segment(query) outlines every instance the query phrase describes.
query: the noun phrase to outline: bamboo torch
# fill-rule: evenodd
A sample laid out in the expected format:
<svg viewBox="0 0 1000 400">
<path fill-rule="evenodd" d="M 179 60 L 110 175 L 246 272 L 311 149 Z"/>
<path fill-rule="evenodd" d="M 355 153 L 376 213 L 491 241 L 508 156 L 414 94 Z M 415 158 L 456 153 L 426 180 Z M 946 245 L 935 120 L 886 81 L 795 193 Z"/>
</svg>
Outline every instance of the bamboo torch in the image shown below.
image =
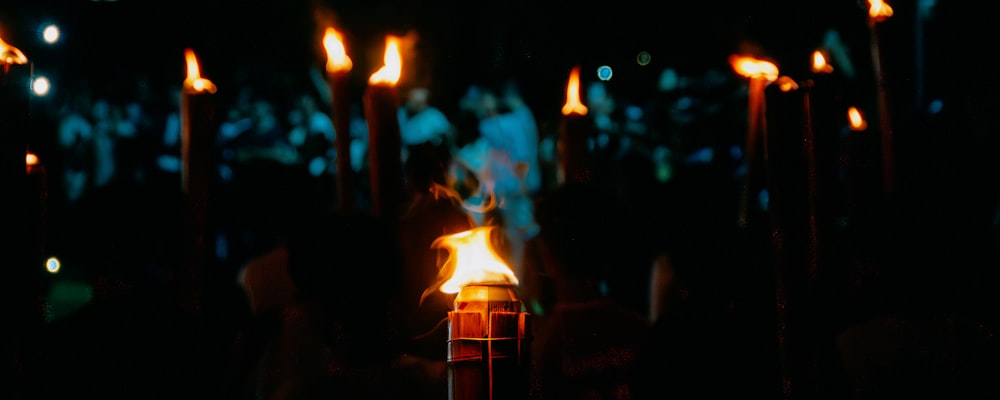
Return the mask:
<svg viewBox="0 0 1000 400">
<path fill-rule="evenodd" d="M 353 64 L 351 58 L 347 55 L 342 35 L 335 28 L 327 27 L 324 35 L 323 43 L 327 56 L 326 70 L 328 77 L 328 83 L 332 96 L 332 112 L 331 117 L 336 135 L 334 147 L 336 151 L 337 185 L 339 208 L 350 210 L 354 208 L 354 172 L 351 166 L 350 106 L 351 104 L 349 78 Z"/>
<path fill-rule="evenodd" d="M 28 329 L 41 322 L 41 305 L 40 278 L 33 267 L 32 227 L 27 210 L 29 202 L 28 176 L 26 168 L 26 155 L 28 151 L 28 133 L 30 118 L 30 99 L 31 65 L 24 53 L 0 38 L 0 180 L 8 203 L 0 214 L 0 226 L 6 235 L 0 246 L 0 254 L 3 254 L 4 278 L 5 283 L 2 288 L 4 310 L 13 320 L 12 332 L 17 332 L 8 342 L 16 346 Z"/>
<path fill-rule="evenodd" d="M 214 153 L 216 134 L 213 122 L 215 118 L 215 107 L 212 96 L 216 91 L 216 86 L 210 81 L 201 77 L 198 61 L 193 50 L 189 48 L 185 50 L 185 57 L 187 74 L 183 84 L 180 108 L 181 125 L 182 187 L 185 198 L 184 211 L 185 224 L 184 271 L 187 284 L 182 295 L 182 303 L 196 314 L 200 313 L 202 282 L 202 274 L 208 257 L 209 229 L 208 219 L 209 207 L 209 194 L 214 163 Z"/>
<path fill-rule="evenodd" d="M 380 217 L 387 216 L 394 219 L 402 205 L 404 193 L 403 183 L 402 148 L 398 115 L 400 100 L 396 86 L 401 74 L 400 38 L 389 35 L 386 39 L 383 67 L 371 75 L 364 97 L 364 109 L 369 131 L 369 171 L 370 177 L 373 215 Z"/>
<path fill-rule="evenodd" d="M 895 166 L 893 136 L 893 129 L 891 121 L 887 90 L 887 82 L 882 63 L 882 53 L 877 25 L 893 15 L 893 9 L 882 0 L 868 0 L 869 6 L 867 22 L 870 32 L 870 44 L 874 71 L 877 87 L 877 106 L 881 139 L 883 184 L 883 188 L 886 193 L 892 193 L 895 189 Z"/>
<path fill-rule="evenodd" d="M 526 399 L 529 391 L 530 351 L 530 315 L 525 312 L 515 290 L 518 280 L 513 271 L 495 251 L 491 241 L 493 227 L 483 226 L 455 234 L 443 236 L 434 242 L 434 247 L 448 249 L 450 254 L 439 275 L 447 279 L 437 288 L 443 293 L 456 294 L 453 310 L 448 313 L 448 330 L 447 371 L 449 400 L 485 400 Z"/>
<path fill-rule="evenodd" d="M 744 55 L 731 55 L 729 61 L 735 72 L 749 80 L 748 111 L 748 119 L 746 143 L 746 159 L 747 167 L 740 199 L 738 222 L 743 229 L 749 225 L 749 204 L 751 192 L 755 188 L 758 163 L 758 150 L 763 141 L 764 163 L 768 158 L 766 113 L 764 91 L 766 85 L 778 79 L 778 67 L 771 62 Z"/>
<path fill-rule="evenodd" d="M 589 166 L 589 146 L 588 141 L 591 136 L 592 125 L 591 120 L 587 118 L 588 109 L 580 100 L 580 67 L 576 66 L 572 69 L 566 85 L 566 101 L 563 106 L 561 112 L 563 116 L 559 133 L 560 137 L 557 143 L 560 163 L 559 178 L 559 183 L 582 182 L 588 181 L 591 173 Z"/>
</svg>

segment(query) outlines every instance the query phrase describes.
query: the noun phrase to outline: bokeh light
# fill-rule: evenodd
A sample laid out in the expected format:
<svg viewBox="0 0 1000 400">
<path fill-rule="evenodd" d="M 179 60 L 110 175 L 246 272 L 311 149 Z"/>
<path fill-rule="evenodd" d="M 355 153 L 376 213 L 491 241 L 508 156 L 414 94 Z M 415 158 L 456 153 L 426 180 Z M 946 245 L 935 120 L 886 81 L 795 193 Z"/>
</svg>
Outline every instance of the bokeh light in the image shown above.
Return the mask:
<svg viewBox="0 0 1000 400">
<path fill-rule="evenodd" d="M 637 63 L 641 66 L 645 66 L 649 64 L 651 61 L 651 55 L 649 52 L 645 51 L 640 51 L 642 52 L 639 52 L 636 58 Z"/>
<path fill-rule="evenodd" d="M 48 272 L 53 274 L 58 273 L 61 268 L 61 263 L 59 259 L 55 257 L 49 257 L 45 262 L 45 267 Z"/>
<path fill-rule="evenodd" d="M 59 27 L 53 24 L 54 25 L 48 25 L 43 29 L 42 33 L 42 37 L 45 42 L 49 44 L 54 44 L 60 40 L 61 34 Z"/>
<path fill-rule="evenodd" d="M 31 87 L 33 93 L 38 96 L 46 96 L 51 89 L 51 84 L 49 80 L 43 76 L 33 78 L 32 82 Z"/>
<path fill-rule="evenodd" d="M 599 79 L 603 81 L 607 81 L 611 79 L 613 75 L 613 72 L 610 66 L 604 65 L 597 68 L 597 75 Z"/>
</svg>

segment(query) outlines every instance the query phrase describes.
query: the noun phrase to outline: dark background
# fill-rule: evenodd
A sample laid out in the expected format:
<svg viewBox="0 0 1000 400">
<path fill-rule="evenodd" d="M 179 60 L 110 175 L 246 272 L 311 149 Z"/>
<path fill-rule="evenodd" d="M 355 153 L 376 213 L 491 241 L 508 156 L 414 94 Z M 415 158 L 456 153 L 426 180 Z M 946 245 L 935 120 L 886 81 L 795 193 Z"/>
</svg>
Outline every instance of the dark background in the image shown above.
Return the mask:
<svg viewBox="0 0 1000 400">
<path fill-rule="evenodd" d="M 271 87 L 307 82 L 310 68 L 322 68 L 325 58 L 319 39 L 327 21 L 347 34 L 347 48 L 355 63 L 352 79 L 359 99 L 368 75 L 380 66 L 384 35 L 414 33 L 419 37 L 403 68 L 411 80 L 403 85 L 426 85 L 434 89 L 434 103 L 451 115 L 468 86 L 516 80 L 539 120 L 557 119 L 568 71 L 579 64 L 590 81 L 597 65 L 615 68 L 608 90 L 636 102 L 654 97 L 660 73 L 667 67 L 695 76 L 713 69 L 732 75 L 726 58 L 736 52 L 751 51 L 774 60 L 785 73 L 799 78 L 806 75 L 809 57 L 829 28 L 840 32 L 859 73 L 849 91 L 863 108 L 874 111 L 875 84 L 871 71 L 870 37 L 863 2 L 767 0 L 735 2 L 691 1 L 646 2 L 631 0 L 592 3 L 561 1 L 456 2 L 434 1 L 263 1 L 125 0 L 111 1 L 68 0 L 4 1 L 0 5 L 0 37 L 21 49 L 34 62 L 36 73 L 48 75 L 55 86 L 51 98 L 33 100 L 40 111 L 60 103 L 60 95 L 84 84 L 103 97 L 128 99 L 144 92 L 164 97 L 184 79 L 184 48 L 193 48 L 200 59 L 203 75 L 216 83 L 224 99 L 242 86 Z M 976 2 L 949 1 L 936 5 L 923 30 L 923 63 L 917 63 L 916 0 L 895 2 L 896 15 L 881 25 L 887 83 L 896 131 L 900 193 L 872 214 L 873 224 L 860 228 L 870 247 L 887 260 L 875 292 L 854 310 L 858 321 L 882 312 L 872 302 L 914 320 L 946 318 L 961 321 L 987 346 L 971 346 L 976 354 L 995 354 L 998 249 L 997 209 L 1000 199 L 1000 129 L 996 123 L 998 70 L 989 63 L 995 48 L 994 21 Z M 62 28 L 64 40 L 52 47 L 40 42 L 40 28 L 50 20 Z M 967 372 L 996 362 L 985 357 L 964 365 Z M 643 67 L 635 62 L 638 52 L 649 51 L 652 61 Z"/>
<path fill-rule="evenodd" d="M 513 77 L 520 81 L 534 104 L 557 108 L 567 72 L 576 63 L 591 71 L 601 64 L 615 68 L 614 90 L 643 94 L 666 66 L 692 73 L 711 68 L 729 69 L 725 59 L 749 42 L 758 43 L 763 55 L 775 58 L 783 69 L 802 71 L 826 29 L 838 29 L 857 59 L 863 62 L 868 48 L 863 7 L 853 1 L 824 1 L 674 2 L 652 3 L 631 0 L 591 4 L 563 1 L 446 2 L 442 1 L 235 1 L 135 1 L 43 0 L 28 2 L 5 1 L 4 13 L 0 17 L 0 31 L 34 60 L 37 69 L 60 78 L 54 83 L 67 85 L 84 76 L 107 90 L 128 91 L 138 74 L 157 86 L 183 80 L 183 48 L 194 48 L 202 64 L 203 74 L 226 88 L 227 81 L 248 75 L 260 80 L 277 71 L 301 72 L 326 61 L 320 43 L 322 28 L 318 21 L 330 21 L 347 34 L 347 47 L 355 61 L 355 77 L 360 83 L 379 66 L 384 34 L 417 33 L 419 40 L 412 56 L 419 64 L 410 70 L 437 90 L 445 106 L 463 92 L 468 83 L 487 83 Z M 39 29 L 48 20 L 60 24 L 64 40 L 52 48 L 39 41 Z M 651 63 L 643 68 L 634 61 L 641 50 L 652 54 Z"/>
</svg>

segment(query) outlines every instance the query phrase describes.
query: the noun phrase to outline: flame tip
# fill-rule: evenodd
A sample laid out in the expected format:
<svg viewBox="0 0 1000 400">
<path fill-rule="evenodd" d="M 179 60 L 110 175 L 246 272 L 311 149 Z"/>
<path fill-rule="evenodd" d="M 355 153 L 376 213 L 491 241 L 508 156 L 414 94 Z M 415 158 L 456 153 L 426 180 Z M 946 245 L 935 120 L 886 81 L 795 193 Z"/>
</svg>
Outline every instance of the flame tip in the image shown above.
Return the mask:
<svg viewBox="0 0 1000 400">
<path fill-rule="evenodd" d="M 386 84 L 394 87 L 398 82 L 401 75 L 402 60 L 399 47 L 400 41 L 399 37 L 392 35 L 387 35 L 385 50 L 383 58 L 384 65 L 369 77 L 369 84 Z"/>
<path fill-rule="evenodd" d="M 582 102 L 580 98 L 580 66 L 578 65 L 571 69 L 569 78 L 566 87 L 566 101 L 561 110 L 563 115 L 569 115 L 573 114 L 582 115 L 587 115 L 588 109 Z"/>
</svg>

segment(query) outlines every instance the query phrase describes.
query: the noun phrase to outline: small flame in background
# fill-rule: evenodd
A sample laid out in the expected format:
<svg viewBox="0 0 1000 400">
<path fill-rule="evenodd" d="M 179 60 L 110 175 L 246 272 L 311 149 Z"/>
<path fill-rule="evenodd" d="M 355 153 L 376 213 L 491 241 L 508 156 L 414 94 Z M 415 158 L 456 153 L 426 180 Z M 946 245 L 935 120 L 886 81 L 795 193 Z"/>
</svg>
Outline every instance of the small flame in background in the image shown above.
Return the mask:
<svg viewBox="0 0 1000 400">
<path fill-rule="evenodd" d="M 577 114 L 580 115 L 586 115 L 589 109 L 581 102 L 580 95 L 580 67 L 576 66 L 571 71 L 566 87 L 566 101 L 561 110 L 563 115 Z"/>
<path fill-rule="evenodd" d="M 867 123 L 864 118 L 860 110 L 855 107 L 850 107 L 848 110 L 848 118 L 851 130 L 856 131 L 861 131 L 867 129 Z"/>
<path fill-rule="evenodd" d="M 369 81 L 370 84 L 387 84 L 395 86 L 400 78 L 402 70 L 402 61 L 400 51 L 400 38 L 395 36 L 390 35 L 386 37 L 386 46 L 383 60 L 384 64 L 381 68 L 371 75 Z"/>
<path fill-rule="evenodd" d="M 185 89 L 197 93 L 205 92 L 212 93 L 216 92 L 216 86 L 210 81 L 201 77 L 198 61 L 193 50 L 189 48 L 185 50 L 185 55 L 187 72 L 187 76 L 184 82 Z"/>
<path fill-rule="evenodd" d="M 444 248 L 450 251 L 449 257 L 441 269 L 439 275 L 444 280 L 437 289 L 447 294 L 456 294 L 465 286 L 472 284 L 495 284 L 518 285 L 519 281 L 512 270 L 495 250 L 492 241 L 493 226 L 483 226 L 454 234 L 442 236 L 431 245 L 435 248 Z"/>
<path fill-rule="evenodd" d="M 27 64 L 28 61 L 26 56 L 18 49 L 10 45 L 0 38 L 0 62 L 4 62 L 5 66 L 12 64 Z"/>
<path fill-rule="evenodd" d="M 782 76 L 775 81 L 779 88 L 783 92 L 787 92 L 799 89 L 798 83 L 793 79 L 787 76 Z"/>
<path fill-rule="evenodd" d="M 777 66 L 773 63 L 765 60 L 757 59 L 753 57 L 740 55 L 732 55 L 729 60 L 733 70 L 742 76 L 749 78 L 762 78 L 769 82 L 773 82 L 779 78 L 779 72 Z"/>
<path fill-rule="evenodd" d="M 812 60 L 812 68 L 811 68 L 814 73 L 831 73 L 833 69 L 832 65 L 827 62 L 827 58 L 824 53 L 824 52 L 820 50 L 813 51 Z"/>
<path fill-rule="evenodd" d="M 31 152 L 27 152 L 25 158 L 26 166 L 30 167 L 39 164 L 39 159 L 36 154 L 35 154 Z"/>
<path fill-rule="evenodd" d="M 327 72 L 331 73 L 351 70 L 353 63 L 349 56 L 347 56 L 345 46 L 343 42 L 343 37 L 335 28 L 327 27 L 323 39 L 323 43 L 327 56 L 327 61 L 326 68 Z"/>
<path fill-rule="evenodd" d="M 881 22 L 893 15 L 893 9 L 887 4 L 881 0 L 869 0 L 869 11 L 868 11 L 870 19 L 875 22 Z"/>
</svg>

